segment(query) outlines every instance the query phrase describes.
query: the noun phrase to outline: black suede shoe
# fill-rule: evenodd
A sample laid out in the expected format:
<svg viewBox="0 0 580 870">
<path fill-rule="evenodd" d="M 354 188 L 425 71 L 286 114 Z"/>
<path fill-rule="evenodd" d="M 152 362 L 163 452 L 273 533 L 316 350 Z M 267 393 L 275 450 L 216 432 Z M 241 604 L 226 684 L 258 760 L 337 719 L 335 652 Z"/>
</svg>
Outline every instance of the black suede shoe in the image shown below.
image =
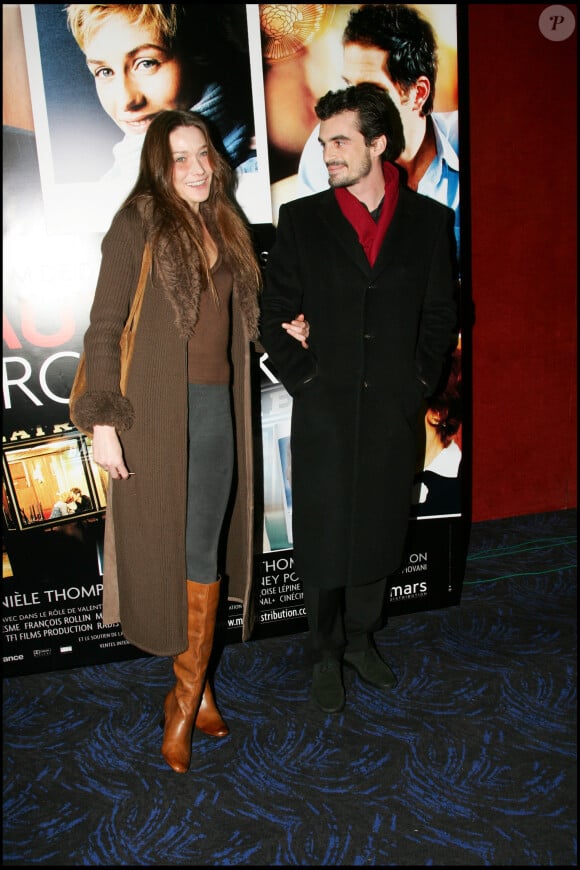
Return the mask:
<svg viewBox="0 0 580 870">
<path fill-rule="evenodd" d="M 395 687 L 397 683 L 397 679 L 391 669 L 381 658 L 376 650 L 372 647 L 367 649 L 359 651 L 344 652 L 344 663 L 353 668 L 364 682 L 376 688 L 383 689 L 390 689 Z"/>
<path fill-rule="evenodd" d="M 342 680 L 341 665 L 338 659 L 328 658 L 314 664 L 312 686 L 312 698 L 320 709 L 328 713 L 339 712 L 345 705 L 345 694 Z"/>
</svg>

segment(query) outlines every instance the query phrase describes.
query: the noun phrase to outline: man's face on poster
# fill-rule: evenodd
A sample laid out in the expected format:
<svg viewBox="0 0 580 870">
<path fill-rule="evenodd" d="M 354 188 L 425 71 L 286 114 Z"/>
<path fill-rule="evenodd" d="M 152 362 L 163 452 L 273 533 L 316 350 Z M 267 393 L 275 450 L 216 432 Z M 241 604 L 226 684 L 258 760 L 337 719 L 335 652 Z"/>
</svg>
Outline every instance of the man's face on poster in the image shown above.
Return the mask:
<svg viewBox="0 0 580 870">
<path fill-rule="evenodd" d="M 380 48 L 352 43 L 344 45 L 342 77 L 347 85 L 357 85 L 363 83 L 370 83 L 375 84 L 385 90 L 391 98 L 404 120 L 404 108 L 408 101 L 408 97 L 400 87 L 392 81 L 387 72 L 387 66 L 388 52 Z"/>
</svg>

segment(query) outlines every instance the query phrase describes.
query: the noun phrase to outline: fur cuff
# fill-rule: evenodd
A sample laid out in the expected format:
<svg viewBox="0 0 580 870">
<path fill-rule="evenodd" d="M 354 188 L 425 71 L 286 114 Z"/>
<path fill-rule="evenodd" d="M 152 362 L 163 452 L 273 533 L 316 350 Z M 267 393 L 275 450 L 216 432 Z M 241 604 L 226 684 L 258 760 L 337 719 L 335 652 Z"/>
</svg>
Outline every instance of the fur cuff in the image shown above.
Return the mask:
<svg viewBox="0 0 580 870">
<path fill-rule="evenodd" d="M 92 432 L 94 425 L 111 425 L 118 431 L 125 431 L 132 427 L 134 420 L 134 410 L 130 401 L 119 393 L 103 391 L 97 392 L 87 392 L 78 399 L 74 406 L 70 408 L 70 416 L 72 421 L 81 431 Z"/>
</svg>

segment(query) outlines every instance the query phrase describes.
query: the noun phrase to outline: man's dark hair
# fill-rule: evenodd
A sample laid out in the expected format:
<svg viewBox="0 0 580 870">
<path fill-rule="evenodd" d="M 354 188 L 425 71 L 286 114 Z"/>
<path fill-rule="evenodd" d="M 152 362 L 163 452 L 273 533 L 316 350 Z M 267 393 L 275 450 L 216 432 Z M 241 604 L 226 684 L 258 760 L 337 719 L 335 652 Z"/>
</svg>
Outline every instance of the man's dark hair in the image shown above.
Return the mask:
<svg viewBox="0 0 580 870">
<path fill-rule="evenodd" d="M 420 76 L 426 76 L 430 83 L 430 93 L 421 110 L 422 115 L 428 115 L 433 109 L 438 60 L 436 39 L 430 23 L 422 17 L 418 11 L 409 6 L 400 4 L 366 4 L 351 12 L 342 39 L 343 45 L 351 43 L 369 47 L 378 48 L 387 52 L 386 71 L 393 82 L 407 92 Z"/>
<path fill-rule="evenodd" d="M 320 98 L 315 107 L 316 116 L 322 121 L 341 113 L 352 110 L 358 115 L 358 129 L 364 138 L 368 147 L 378 137 L 385 134 L 387 138 L 387 146 L 382 156 L 383 161 L 395 161 L 401 153 L 405 144 L 401 119 L 397 108 L 388 94 L 377 85 L 370 83 L 363 83 L 336 91 L 330 91 Z"/>
</svg>

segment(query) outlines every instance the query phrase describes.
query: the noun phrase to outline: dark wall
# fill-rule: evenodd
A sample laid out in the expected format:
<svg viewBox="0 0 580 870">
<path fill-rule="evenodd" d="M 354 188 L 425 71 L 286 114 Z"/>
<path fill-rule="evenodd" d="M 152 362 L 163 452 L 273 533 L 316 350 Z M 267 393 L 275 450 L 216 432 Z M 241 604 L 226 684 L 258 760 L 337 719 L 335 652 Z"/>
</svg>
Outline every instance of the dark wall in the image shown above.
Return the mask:
<svg viewBox="0 0 580 870">
<path fill-rule="evenodd" d="M 577 505 L 576 433 L 577 139 L 577 30 L 565 41 L 549 41 L 539 29 L 539 16 L 548 4 L 468 4 L 469 61 L 469 110 L 471 229 L 471 290 L 475 320 L 472 333 L 472 385 L 473 521 L 571 508 Z M 566 5 L 577 16 L 577 6 Z"/>
</svg>

